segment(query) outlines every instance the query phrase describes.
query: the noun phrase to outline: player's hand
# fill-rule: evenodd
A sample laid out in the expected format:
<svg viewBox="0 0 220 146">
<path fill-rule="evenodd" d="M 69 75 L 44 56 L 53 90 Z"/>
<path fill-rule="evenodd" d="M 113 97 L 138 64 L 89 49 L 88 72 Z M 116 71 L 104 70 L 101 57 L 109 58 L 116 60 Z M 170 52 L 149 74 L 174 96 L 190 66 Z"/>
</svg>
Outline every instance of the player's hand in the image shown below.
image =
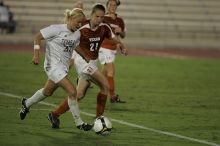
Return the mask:
<svg viewBox="0 0 220 146">
<path fill-rule="evenodd" d="M 124 45 L 120 43 L 116 45 L 116 48 L 121 50 L 121 53 L 125 55 L 125 56 L 128 55 L 127 50 L 124 46 Z"/>
<path fill-rule="evenodd" d="M 32 62 L 34 65 L 38 65 L 39 63 L 39 58 L 37 57 L 33 57 Z"/>
<path fill-rule="evenodd" d="M 125 55 L 126 57 L 128 54 L 128 53 L 126 48 L 122 48 L 124 49 L 121 49 L 121 53 Z"/>
<path fill-rule="evenodd" d="M 123 32 L 122 31 L 121 27 L 116 27 L 115 30 L 115 34 L 119 34 Z"/>
</svg>

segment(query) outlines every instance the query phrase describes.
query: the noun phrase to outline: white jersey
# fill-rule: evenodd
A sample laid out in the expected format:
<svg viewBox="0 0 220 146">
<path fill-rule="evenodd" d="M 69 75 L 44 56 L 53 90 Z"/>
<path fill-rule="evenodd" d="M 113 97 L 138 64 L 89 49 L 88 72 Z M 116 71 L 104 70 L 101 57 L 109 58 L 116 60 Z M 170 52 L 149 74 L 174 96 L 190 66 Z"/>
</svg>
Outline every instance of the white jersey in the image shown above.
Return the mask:
<svg viewBox="0 0 220 146">
<path fill-rule="evenodd" d="M 78 30 L 74 32 L 72 32 L 68 29 L 66 24 L 58 24 L 56 25 L 51 25 L 48 27 L 41 29 L 40 31 L 42 35 L 46 41 L 46 50 L 44 66 L 45 70 L 48 71 L 55 67 L 59 64 L 61 63 L 62 64 L 67 68 L 69 68 L 69 62 L 71 58 L 73 50 L 74 50 L 79 43 L 80 39 L 80 33 Z"/>
</svg>

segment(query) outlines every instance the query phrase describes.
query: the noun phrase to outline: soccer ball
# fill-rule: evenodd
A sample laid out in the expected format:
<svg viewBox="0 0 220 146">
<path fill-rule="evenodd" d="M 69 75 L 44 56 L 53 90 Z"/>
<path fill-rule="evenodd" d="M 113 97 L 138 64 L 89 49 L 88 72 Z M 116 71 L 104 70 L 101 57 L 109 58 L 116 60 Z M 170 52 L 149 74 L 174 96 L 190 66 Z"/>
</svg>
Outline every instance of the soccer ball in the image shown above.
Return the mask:
<svg viewBox="0 0 220 146">
<path fill-rule="evenodd" d="M 105 135 L 110 134 L 110 133 L 112 129 L 112 124 L 110 120 L 106 117 L 102 116 L 99 117 L 95 119 L 93 128 L 97 135 L 98 134 Z"/>
</svg>

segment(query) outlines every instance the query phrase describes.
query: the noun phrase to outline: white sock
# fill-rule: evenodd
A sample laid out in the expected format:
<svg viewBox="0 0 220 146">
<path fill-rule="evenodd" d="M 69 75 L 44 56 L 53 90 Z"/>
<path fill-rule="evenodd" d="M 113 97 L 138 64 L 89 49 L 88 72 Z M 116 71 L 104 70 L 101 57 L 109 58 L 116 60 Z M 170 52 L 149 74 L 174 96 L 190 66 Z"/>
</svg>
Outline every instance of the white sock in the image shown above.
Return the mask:
<svg viewBox="0 0 220 146">
<path fill-rule="evenodd" d="M 39 90 L 38 90 L 34 95 L 26 100 L 26 104 L 27 108 L 28 108 L 34 104 L 39 102 L 45 98 L 47 97 L 43 95 L 43 88 Z"/>
<path fill-rule="evenodd" d="M 75 121 L 76 126 L 84 124 L 83 123 L 83 122 L 80 116 L 80 112 L 77 100 L 75 100 L 68 98 L 68 104 L 71 112 Z"/>
</svg>

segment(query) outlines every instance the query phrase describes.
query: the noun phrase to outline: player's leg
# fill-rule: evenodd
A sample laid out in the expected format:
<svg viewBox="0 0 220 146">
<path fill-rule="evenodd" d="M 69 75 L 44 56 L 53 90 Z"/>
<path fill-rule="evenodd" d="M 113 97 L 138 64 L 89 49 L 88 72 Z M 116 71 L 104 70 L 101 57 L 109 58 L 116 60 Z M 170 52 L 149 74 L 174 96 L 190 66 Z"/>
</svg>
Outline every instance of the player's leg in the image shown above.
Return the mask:
<svg viewBox="0 0 220 146">
<path fill-rule="evenodd" d="M 100 92 L 97 96 L 97 112 L 96 116 L 102 115 L 104 111 L 106 102 L 107 95 L 109 91 L 108 83 L 105 77 L 98 69 L 96 63 L 97 65 L 97 60 L 91 60 L 88 62 L 87 62 L 78 54 L 77 53 L 75 60 L 75 64 L 77 72 L 79 76 L 85 79 L 91 79 L 95 81 L 99 87 L 100 88 Z"/>
<path fill-rule="evenodd" d="M 112 62 L 104 64 L 103 68 L 103 72 L 105 75 L 108 81 L 109 85 L 109 91 L 111 99 L 113 99 L 114 95 L 115 97 L 115 92 L 114 79 L 114 75 L 115 71 L 114 73 L 115 69 L 114 64 L 115 63 Z"/>
<path fill-rule="evenodd" d="M 109 88 L 110 102 L 113 103 L 125 103 L 125 101 L 124 101 L 120 99 L 119 99 L 118 95 L 115 95 L 115 84 L 114 80 L 115 74 L 115 65 L 114 65 L 116 54 L 116 50 L 112 50 L 104 48 L 100 48 L 99 55 L 99 60 L 102 65 L 102 72 L 107 79 L 109 84 Z"/>
<path fill-rule="evenodd" d="M 68 99 L 67 97 L 56 109 L 48 114 L 48 119 L 51 123 L 52 128 L 59 128 L 60 123 L 59 116 L 63 114 L 67 111 L 69 110 Z M 85 80 L 81 78 L 79 78 L 79 84 L 77 86 L 77 97 L 78 101 L 82 99 L 84 98 L 82 97 L 84 97 L 89 86 L 89 81 Z"/>
<path fill-rule="evenodd" d="M 25 98 L 22 99 L 22 107 L 20 111 L 20 117 L 22 121 L 26 116 L 26 115 L 29 111 L 29 110 L 32 105 L 37 103 L 41 101 L 46 98 L 46 97 L 51 96 L 58 86 L 52 81 L 48 79 L 48 80 L 45 85 L 44 88 L 40 89 L 37 91 L 36 91 L 34 95 L 27 99 Z"/>
<path fill-rule="evenodd" d="M 48 120 L 50 121 L 52 129 L 53 128 L 59 128 L 60 123 L 59 116 L 63 114 L 67 111 L 69 110 L 68 99 L 68 97 L 64 99 L 65 100 L 61 102 L 63 103 L 59 103 L 61 104 L 53 111 L 48 114 Z"/>
<path fill-rule="evenodd" d="M 76 88 L 74 86 L 67 77 L 67 76 L 65 77 L 58 83 L 59 85 L 60 86 L 67 92 L 69 97 L 68 98 L 68 104 L 71 112 L 75 121 L 75 123 L 77 127 L 77 128 L 81 129 L 85 131 L 91 130 L 92 126 L 92 125 L 87 124 L 83 122 L 80 116 L 80 112 L 77 99 L 77 95 Z"/>
<path fill-rule="evenodd" d="M 98 70 L 97 70 L 90 76 L 92 76 L 92 80 L 96 82 L 95 83 L 99 86 L 100 90 L 100 91 L 97 96 L 97 102 L 96 117 L 98 117 L 102 115 L 103 115 L 105 108 L 107 97 L 107 96 L 109 92 L 109 86 L 105 76 Z"/>
<path fill-rule="evenodd" d="M 60 116 L 65 113 L 65 112 L 69 110 L 68 102 L 68 98 L 69 97 L 65 98 L 55 110 L 51 112 L 52 116 L 56 118 L 60 118 L 58 117 Z"/>
<path fill-rule="evenodd" d="M 82 99 L 84 98 L 82 97 L 84 97 L 89 86 L 89 81 L 85 80 L 81 78 L 79 78 L 79 84 L 77 86 L 77 97 L 78 101 Z M 69 110 L 68 102 L 68 98 L 66 98 L 55 110 L 51 112 L 52 116 L 56 118 L 60 118 L 58 117 L 63 114 L 67 111 Z"/>
<path fill-rule="evenodd" d="M 52 128 L 59 128 L 59 121 L 58 117 L 64 113 L 69 110 L 68 102 L 68 98 L 64 98 L 66 99 L 53 111 L 48 114 L 48 119 L 51 123 L 52 124 Z M 70 60 L 69 67 L 69 68 L 73 68 L 74 66 L 74 54 Z M 72 53 L 75 54 L 75 51 Z"/>
<path fill-rule="evenodd" d="M 111 103 L 125 103 L 127 102 L 123 100 L 118 97 L 119 96 L 115 94 L 115 84 L 114 80 L 115 76 L 115 67 L 114 62 L 109 62 L 111 63 L 107 63 L 103 66 L 103 70 L 105 74 L 109 84 L 110 96 L 111 97 L 110 100 Z"/>
<path fill-rule="evenodd" d="M 82 100 L 85 96 L 87 91 L 90 86 L 90 81 L 83 79 L 85 78 L 79 77 L 77 88 L 77 97 L 78 101 Z"/>
</svg>

